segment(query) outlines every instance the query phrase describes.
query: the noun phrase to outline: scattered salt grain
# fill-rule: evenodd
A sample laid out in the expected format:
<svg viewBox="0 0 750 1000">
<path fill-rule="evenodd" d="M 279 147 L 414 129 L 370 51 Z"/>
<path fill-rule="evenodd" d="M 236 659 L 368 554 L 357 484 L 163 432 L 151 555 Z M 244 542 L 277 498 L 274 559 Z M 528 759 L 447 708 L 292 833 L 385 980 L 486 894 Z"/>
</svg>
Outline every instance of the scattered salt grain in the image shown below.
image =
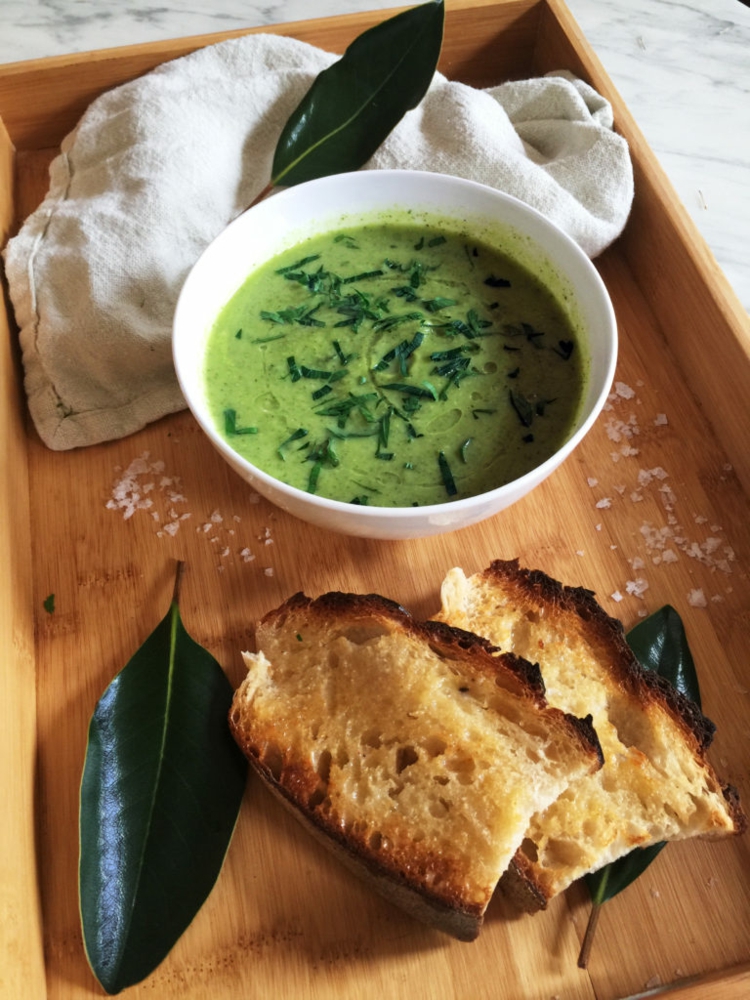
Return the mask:
<svg viewBox="0 0 750 1000">
<path fill-rule="evenodd" d="M 173 537 L 175 536 L 179 528 L 179 522 L 175 520 L 168 522 L 164 526 L 164 532 L 168 534 Z"/>
<path fill-rule="evenodd" d="M 625 586 L 626 592 L 630 595 L 641 598 L 644 592 L 648 589 L 649 585 L 645 578 L 639 577 L 634 580 L 628 580 Z"/>
<path fill-rule="evenodd" d="M 224 547 L 221 552 L 220 555 L 222 558 L 226 558 L 230 554 L 230 550 L 228 547 Z"/>
<path fill-rule="evenodd" d="M 609 509 L 612 505 L 612 499 L 608 497 L 604 497 L 597 501 L 595 505 L 596 509 Z"/>
<path fill-rule="evenodd" d="M 587 482 L 588 486 L 592 488 L 598 485 L 598 479 L 597 479 L 593 477 L 588 477 Z"/>
<path fill-rule="evenodd" d="M 688 604 L 693 607 L 705 608 L 707 605 L 707 601 L 704 593 L 701 588 L 690 589 L 688 596 Z"/>
<path fill-rule="evenodd" d="M 576 555 L 580 557 L 583 557 L 585 553 L 584 554 L 584 550 L 576 550 Z"/>
<path fill-rule="evenodd" d="M 668 424 L 668 419 L 665 413 L 658 413 L 654 420 L 654 425 L 659 426 L 663 426 Z"/>
<path fill-rule="evenodd" d="M 635 395 L 635 391 L 628 385 L 626 383 L 617 381 L 615 384 L 615 394 L 621 398 L 626 399 L 632 399 Z"/>
<path fill-rule="evenodd" d="M 615 590 L 610 596 L 614 601 L 619 602 L 623 600 L 623 596 L 619 590 Z"/>
<path fill-rule="evenodd" d="M 247 546 L 241 550 L 239 554 L 242 558 L 244 562 L 249 562 L 255 559 L 255 557 L 249 548 Z"/>
<path fill-rule="evenodd" d="M 661 978 L 658 974 L 651 977 L 644 985 L 644 989 L 653 989 L 661 985 Z"/>
<path fill-rule="evenodd" d="M 633 570 L 636 571 L 644 568 L 645 564 L 644 560 L 640 557 L 636 556 L 628 560 Z"/>
<path fill-rule="evenodd" d="M 222 523 L 223 521 L 223 517 L 216 509 L 210 516 L 210 521 L 215 524 Z"/>
<path fill-rule="evenodd" d="M 265 567 L 263 573 L 264 571 L 265 576 L 270 577 L 274 576 L 274 569 L 271 567 Z"/>
</svg>

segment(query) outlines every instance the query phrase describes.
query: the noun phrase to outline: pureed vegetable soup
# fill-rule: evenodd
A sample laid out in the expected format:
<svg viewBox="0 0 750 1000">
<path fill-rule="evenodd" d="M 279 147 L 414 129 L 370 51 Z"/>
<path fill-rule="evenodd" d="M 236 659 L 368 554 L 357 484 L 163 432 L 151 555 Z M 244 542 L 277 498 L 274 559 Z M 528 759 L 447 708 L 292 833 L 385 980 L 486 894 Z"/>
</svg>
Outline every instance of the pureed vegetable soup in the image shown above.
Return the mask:
<svg viewBox="0 0 750 1000">
<path fill-rule="evenodd" d="M 216 425 L 232 448 L 260 469 L 297 488 L 343 502 L 398 507 L 435 504 L 483 493 L 516 479 L 549 458 L 569 437 L 581 406 L 588 362 L 570 321 L 549 288 L 506 255 L 461 233 L 439 226 L 411 224 L 405 221 L 368 224 L 318 235 L 281 254 L 254 271 L 221 312 L 208 340 L 205 363 L 206 394 Z"/>
</svg>

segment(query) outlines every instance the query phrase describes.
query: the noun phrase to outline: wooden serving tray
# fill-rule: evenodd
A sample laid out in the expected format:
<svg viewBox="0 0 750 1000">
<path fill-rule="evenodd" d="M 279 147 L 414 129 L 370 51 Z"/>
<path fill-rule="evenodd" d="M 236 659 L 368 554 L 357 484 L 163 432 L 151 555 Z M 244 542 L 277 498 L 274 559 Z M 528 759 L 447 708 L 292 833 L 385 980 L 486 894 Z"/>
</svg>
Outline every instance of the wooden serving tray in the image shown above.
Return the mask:
<svg viewBox="0 0 750 1000">
<path fill-rule="evenodd" d="M 187 560 L 181 611 L 188 630 L 217 656 L 235 685 L 243 674 L 239 650 L 253 646 L 253 621 L 296 591 L 380 591 L 424 617 L 437 611 L 440 579 L 453 564 L 475 572 L 495 557 L 515 557 L 566 582 L 595 589 L 605 609 L 631 626 L 641 615 L 671 602 L 683 617 L 700 675 L 705 711 L 719 726 L 712 759 L 750 807 L 748 693 L 750 494 L 749 321 L 565 6 L 557 0 L 449 0 L 442 68 L 448 76 L 478 86 L 566 67 L 586 79 L 613 102 L 617 129 L 631 142 L 637 196 L 625 234 L 597 262 L 614 301 L 620 328 L 619 392 L 583 445 L 532 497 L 479 526 L 431 540 L 368 542 L 312 529 L 257 499 L 215 454 L 187 411 L 161 421 L 128 439 L 75 452 L 53 453 L 42 446 L 26 415 L 13 319 L 2 319 L 0 421 L 3 450 L 0 533 L 0 778 L 4 801 L 0 838 L 0 994 L 4 998 L 80 998 L 102 995 L 83 956 L 77 899 L 78 791 L 90 715 L 103 689 L 167 611 L 176 558 Z M 750 836 L 714 843 L 698 841 L 670 845 L 640 880 L 604 907 L 588 972 L 575 965 L 590 905 L 584 888 L 575 886 L 540 915 L 519 917 L 496 897 L 478 942 L 464 945 L 426 929 L 395 910 L 349 875 L 252 781 L 225 866 L 210 899 L 162 966 L 129 995 L 168 998 L 495 998 L 499 1000 L 604 999 L 657 993 L 692 1000 L 750 995 Z M 0 245 L 47 191 L 47 164 L 92 97 L 165 61 L 226 36 L 214 35 L 0 67 Z M 338 52 L 383 13 L 284 25 L 277 30 Z M 124 469 L 144 454 L 159 522 L 142 509 L 125 519 L 123 507 L 107 507 Z M 174 535 L 164 531 L 172 507 L 185 518 Z M 56 610 L 48 614 L 43 603 L 54 592 Z"/>
</svg>

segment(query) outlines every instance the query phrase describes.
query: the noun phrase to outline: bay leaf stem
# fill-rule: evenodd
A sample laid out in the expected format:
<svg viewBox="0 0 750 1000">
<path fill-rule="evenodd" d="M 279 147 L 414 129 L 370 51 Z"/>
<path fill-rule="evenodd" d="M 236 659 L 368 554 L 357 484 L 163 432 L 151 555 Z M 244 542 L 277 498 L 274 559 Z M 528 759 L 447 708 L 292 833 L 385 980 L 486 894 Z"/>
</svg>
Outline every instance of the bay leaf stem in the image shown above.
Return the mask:
<svg viewBox="0 0 750 1000">
<path fill-rule="evenodd" d="M 179 601 L 184 567 L 184 560 L 179 560 L 176 565 L 175 576 L 172 598 L 172 605 L 179 605 Z"/>
<path fill-rule="evenodd" d="M 599 902 L 593 902 L 583 941 L 581 947 L 577 963 L 579 968 L 583 969 L 587 968 L 591 950 L 602 906 Z"/>
</svg>

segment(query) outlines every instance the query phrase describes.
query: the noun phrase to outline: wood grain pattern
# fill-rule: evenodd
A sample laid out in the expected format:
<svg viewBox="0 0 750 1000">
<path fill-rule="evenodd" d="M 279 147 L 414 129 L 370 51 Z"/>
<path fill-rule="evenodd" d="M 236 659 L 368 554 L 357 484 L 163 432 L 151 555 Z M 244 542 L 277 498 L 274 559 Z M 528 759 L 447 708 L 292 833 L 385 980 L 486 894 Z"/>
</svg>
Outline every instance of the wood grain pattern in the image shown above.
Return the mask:
<svg viewBox="0 0 750 1000">
<path fill-rule="evenodd" d="M 177 558 L 187 561 L 181 613 L 192 636 L 212 650 L 236 685 L 244 674 L 239 651 L 253 646 L 253 621 L 296 591 L 380 591 L 424 618 L 436 612 L 440 579 L 453 564 L 474 572 L 494 558 L 518 557 L 570 584 L 586 585 L 628 626 L 668 601 L 682 614 L 696 660 L 706 711 L 719 726 L 712 759 L 750 804 L 748 553 L 750 549 L 745 434 L 731 406 L 750 389 L 746 320 L 634 125 L 563 5 L 558 2 L 449 2 L 443 68 L 474 85 L 566 66 L 585 76 L 615 103 L 617 126 L 630 141 L 639 180 L 634 211 L 625 235 L 596 262 L 614 300 L 622 340 L 617 378 L 624 386 L 580 448 L 546 483 L 510 510 L 471 529 L 428 540 L 375 542 L 310 529 L 257 498 L 220 460 L 186 411 L 121 441 L 68 453 L 49 452 L 26 423 L 11 329 L 2 327 L 0 430 L 7 445 L 0 485 L 0 632 L 5 656 L 0 678 L 0 772 L 10 807 L 0 833 L 0 952 L 0 996 L 80 1000 L 101 995 L 83 955 L 77 903 L 77 798 L 89 717 L 102 690 L 165 613 Z M 231 850 L 214 893 L 164 964 L 128 996 L 174 998 L 277 996 L 285 998 L 494 998 L 498 1000 L 610 1000 L 673 984 L 666 995 L 692 1000 L 737 1000 L 747 994 L 750 963 L 750 838 L 670 845 L 641 879 L 604 908 L 588 973 L 575 964 L 589 908 L 584 888 L 576 885 L 541 915 L 519 917 L 496 897 L 478 942 L 462 945 L 417 925 L 358 884 L 251 780 Z M 0 109 L 17 150 L 16 191 L 12 193 L 10 145 L 0 141 L 0 220 L 5 229 L 31 212 L 45 192 L 47 167 L 59 140 L 94 94 L 218 36 L 21 64 L 0 71 Z M 115 484 L 134 459 L 146 455 L 155 506 L 127 518 L 108 506 Z M 338 51 L 379 14 L 284 26 L 281 30 Z M 712 357 L 731 358 L 732 399 L 719 406 L 720 378 L 703 378 L 700 345 L 710 338 Z M 186 516 L 173 538 L 162 529 L 172 507 Z M 641 598 L 627 594 L 627 584 L 639 577 L 649 583 Z M 178 488 L 185 501 L 170 500 L 163 478 Z M 42 608 L 49 593 L 56 594 L 53 615 Z M 665 562 L 658 537 L 675 553 Z"/>
</svg>

